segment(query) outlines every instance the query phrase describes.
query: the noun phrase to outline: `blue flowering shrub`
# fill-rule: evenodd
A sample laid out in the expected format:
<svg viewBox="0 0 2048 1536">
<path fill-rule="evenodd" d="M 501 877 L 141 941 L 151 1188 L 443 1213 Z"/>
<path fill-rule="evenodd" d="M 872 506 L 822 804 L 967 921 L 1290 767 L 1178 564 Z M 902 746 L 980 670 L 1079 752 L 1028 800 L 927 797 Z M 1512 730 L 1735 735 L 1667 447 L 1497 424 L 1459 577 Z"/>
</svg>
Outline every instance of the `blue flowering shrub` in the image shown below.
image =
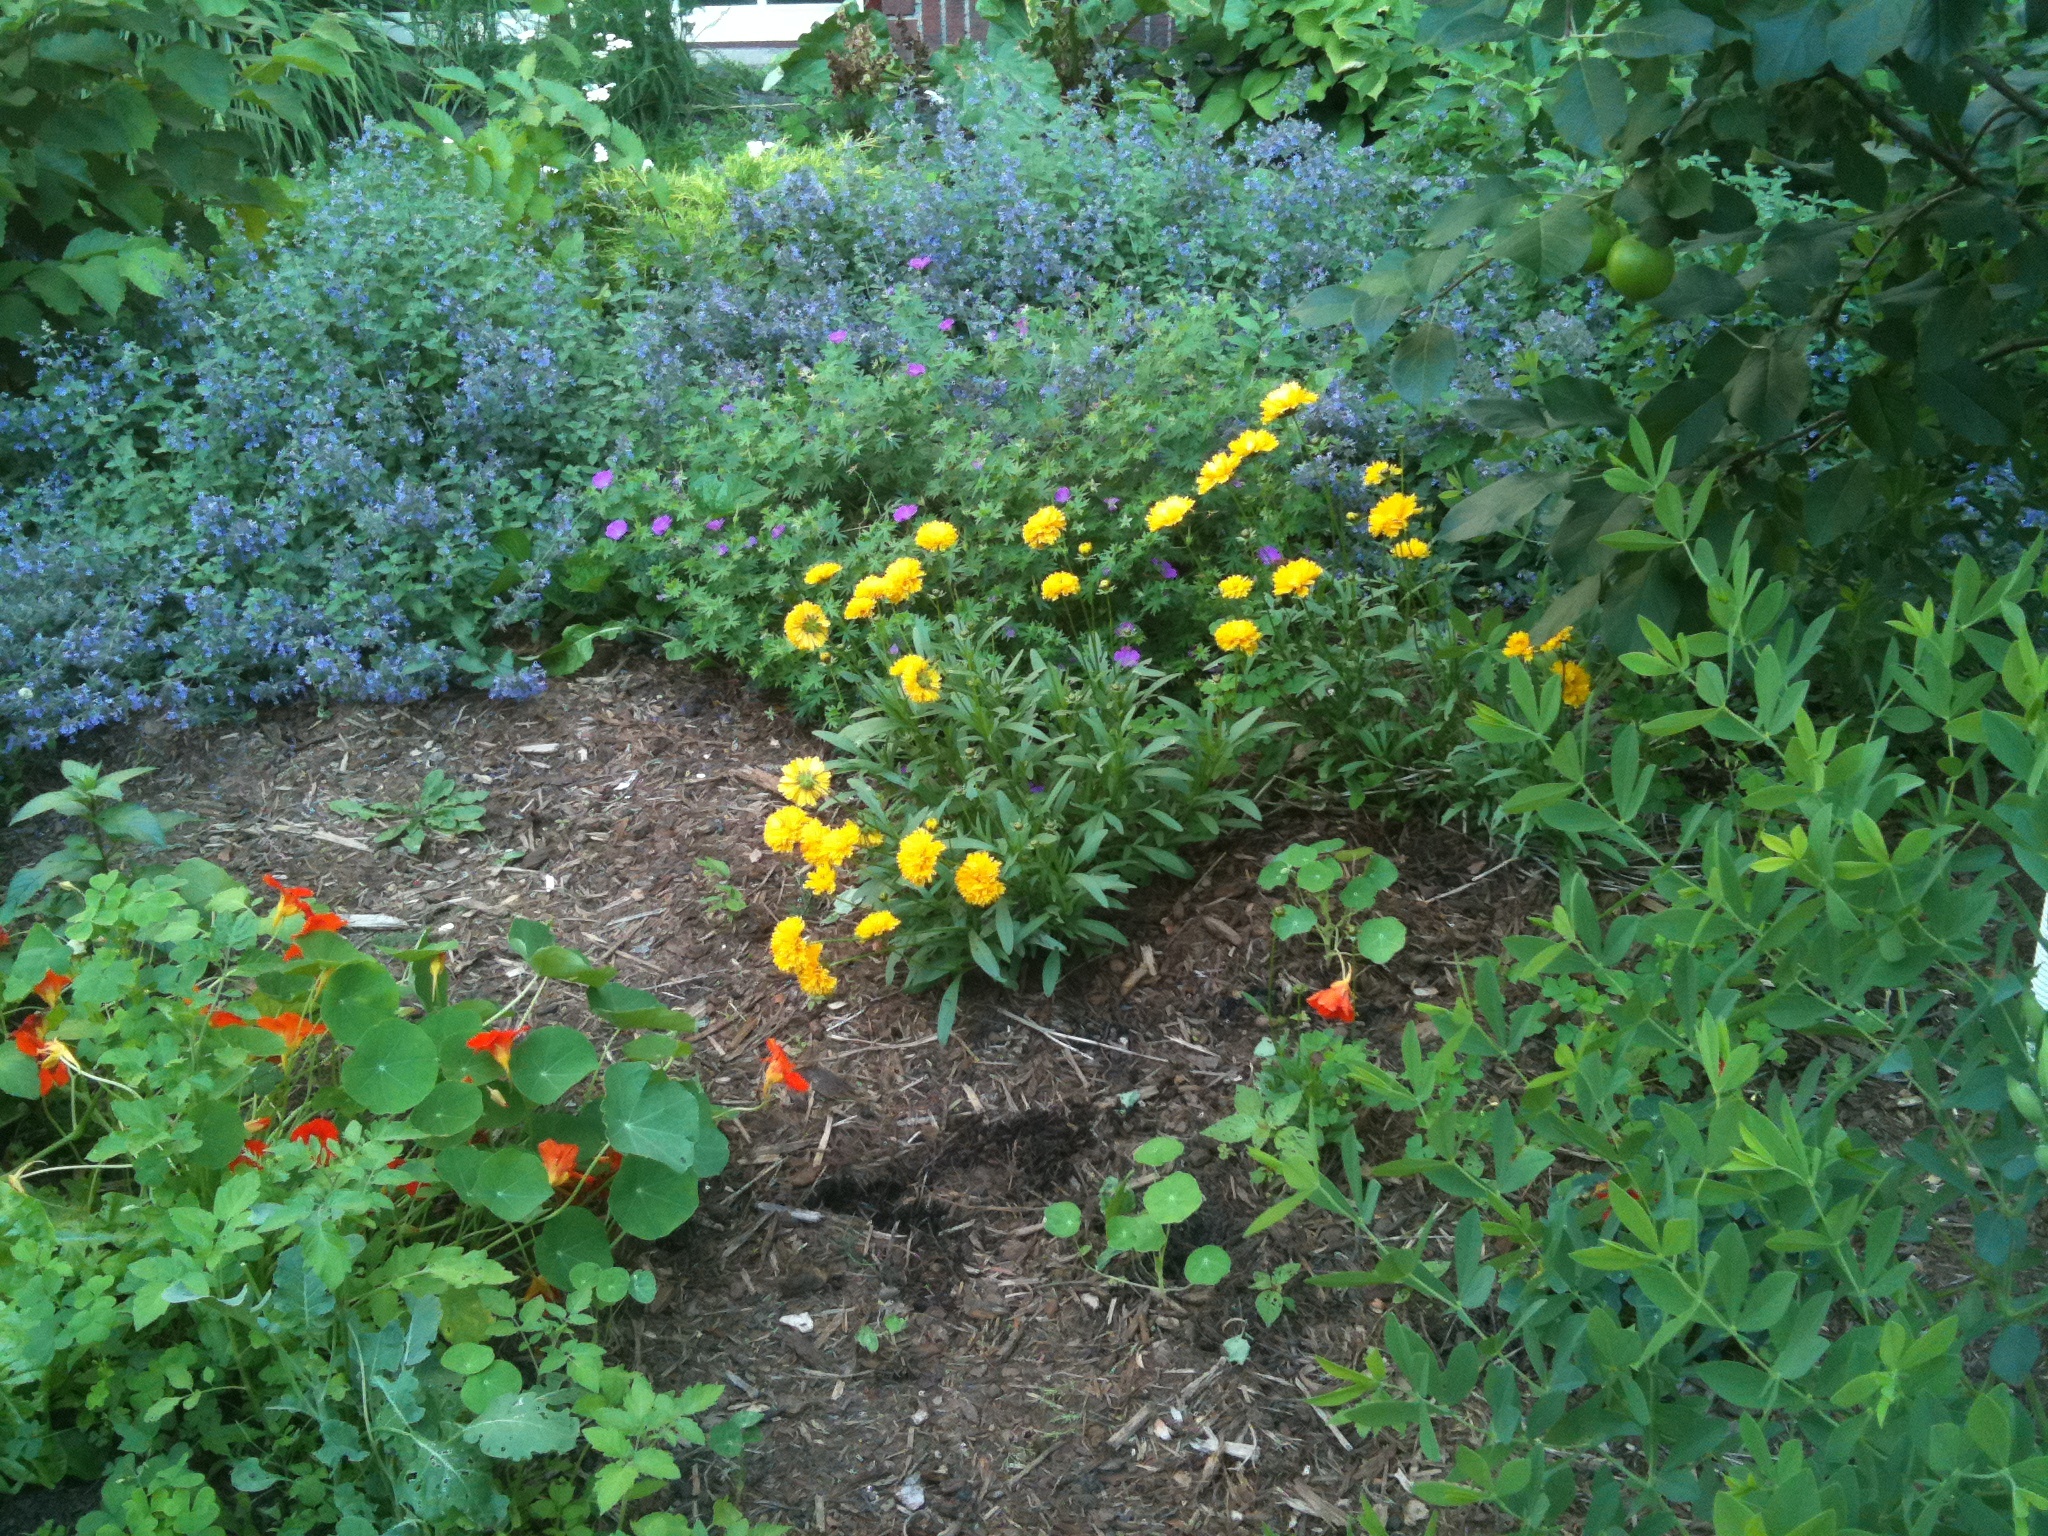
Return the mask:
<svg viewBox="0 0 2048 1536">
<path fill-rule="evenodd" d="M 269 245 L 234 245 L 203 275 L 173 290 L 147 323 L 46 349 L 34 393 L 0 399 L 0 435 L 12 448 L 0 486 L 0 562 L 12 599 L 0 615 L 0 752 L 32 749 L 151 708 L 184 723 L 303 694 L 391 701 L 425 698 L 458 676 L 463 636 L 536 619 L 551 564 L 574 543 L 575 506 L 563 488 L 607 442 L 606 346 L 587 280 L 573 261 L 552 261 L 390 139 L 374 135 L 340 155 L 331 176 L 299 182 L 300 215 Z M 538 688 L 538 677 L 507 671 L 489 681 L 497 692 Z"/>
</svg>

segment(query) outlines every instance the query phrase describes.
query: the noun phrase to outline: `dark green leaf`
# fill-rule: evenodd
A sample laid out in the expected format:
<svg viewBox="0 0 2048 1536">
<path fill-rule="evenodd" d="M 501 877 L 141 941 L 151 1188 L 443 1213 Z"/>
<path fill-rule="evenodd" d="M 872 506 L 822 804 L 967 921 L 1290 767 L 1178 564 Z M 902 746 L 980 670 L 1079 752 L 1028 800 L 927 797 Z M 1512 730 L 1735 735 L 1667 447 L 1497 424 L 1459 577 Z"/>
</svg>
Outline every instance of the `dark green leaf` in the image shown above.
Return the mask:
<svg viewBox="0 0 2048 1536">
<path fill-rule="evenodd" d="M 605 1075 L 604 1114 L 607 1134 L 614 1148 L 623 1153 L 651 1159 L 679 1173 L 691 1173 L 701 1132 L 699 1101 L 682 1085 L 660 1075 L 643 1063 L 624 1062 L 613 1065 Z"/>
<path fill-rule="evenodd" d="M 1449 388 L 1461 355 L 1461 346 L 1454 332 L 1443 326 L 1430 323 L 1417 326 L 1398 346 L 1389 366 L 1389 379 L 1396 392 L 1412 405 L 1423 406 L 1434 402 Z"/>
<path fill-rule="evenodd" d="M 607 1210 L 623 1232 L 650 1242 L 670 1235 L 695 1213 L 699 1200 L 699 1179 L 642 1157 L 627 1156 L 610 1183 Z"/>
<path fill-rule="evenodd" d="M 510 1057 L 510 1075 L 513 1086 L 536 1104 L 552 1104 L 596 1070 L 599 1060 L 594 1046 L 580 1031 L 564 1026 L 548 1026 L 532 1032 L 513 1045 Z"/>
<path fill-rule="evenodd" d="M 1737 278 L 1715 267 L 1700 262 L 1679 266 L 1666 290 L 1650 301 L 1650 305 L 1669 320 L 1733 313 L 1747 300 L 1748 294 Z"/>
<path fill-rule="evenodd" d="M 1593 222 L 1584 200 L 1574 197 L 1561 198 L 1535 218 L 1525 220 L 1507 232 L 1495 248 L 1499 254 L 1535 275 L 1540 281 L 1551 282 L 1577 271 L 1585 263 L 1592 249 Z"/>
<path fill-rule="evenodd" d="M 1436 534 L 1438 542 L 1454 544 L 1489 536 L 1522 526 L 1546 499 L 1569 488 L 1570 474 L 1564 471 L 1516 473 L 1489 482 L 1449 510 Z"/>
<path fill-rule="evenodd" d="M 481 1205 L 506 1221 L 522 1221 L 530 1217 L 545 1204 L 553 1190 L 544 1165 L 534 1152 L 508 1147 L 486 1155 L 475 1170 L 466 1201 Z M 437 1171 L 448 1154 L 444 1152 L 436 1161 Z"/>
<path fill-rule="evenodd" d="M 438 1082 L 438 1053 L 433 1041 L 416 1024 L 394 1019 L 365 1030 L 341 1069 L 341 1086 L 359 1104 L 377 1114 L 400 1115 L 422 1102 Z"/>
<path fill-rule="evenodd" d="M 1320 329 L 1345 324 L 1351 320 L 1358 291 L 1350 286 L 1332 285 L 1313 290 L 1296 301 L 1291 311 L 1292 318 L 1308 329 Z"/>
<path fill-rule="evenodd" d="M 571 1287 L 571 1273 L 577 1265 L 586 1262 L 609 1268 L 613 1262 L 613 1252 L 602 1221 L 590 1210 L 582 1206 L 564 1206 L 547 1219 L 535 1237 L 535 1263 L 542 1277 L 564 1291 Z"/>
<path fill-rule="evenodd" d="M 1596 56 L 1583 56 L 1561 67 L 1561 82 L 1545 101 L 1554 125 L 1565 142 L 1589 157 L 1602 156 L 1628 121 L 1627 90 L 1618 68 L 1609 60 Z"/>
<path fill-rule="evenodd" d="M 1829 59 L 1828 25 L 1832 8 L 1821 0 L 1810 0 L 1765 16 L 1746 9 L 1743 14 L 1752 34 L 1752 70 L 1758 88 L 1766 90 L 1808 78 L 1825 68 Z"/>
</svg>

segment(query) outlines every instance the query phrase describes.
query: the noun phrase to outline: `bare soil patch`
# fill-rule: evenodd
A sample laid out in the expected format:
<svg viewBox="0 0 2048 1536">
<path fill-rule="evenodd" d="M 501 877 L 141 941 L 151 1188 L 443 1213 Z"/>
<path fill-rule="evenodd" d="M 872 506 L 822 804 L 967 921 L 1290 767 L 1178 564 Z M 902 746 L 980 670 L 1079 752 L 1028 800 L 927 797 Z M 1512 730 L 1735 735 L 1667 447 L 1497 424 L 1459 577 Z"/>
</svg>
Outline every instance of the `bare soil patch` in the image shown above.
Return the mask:
<svg viewBox="0 0 2048 1536">
<path fill-rule="evenodd" d="M 1124 923 L 1132 950 L 1072 973 L 1055 998 L 970 990 L 950 1046 L 933 1043 L 935 1000 L 886 989 L 875 961 L 844 966 L 840 997 L 814 1009 L 766 961 L 768 929 L 798 903 L 797 881 L 758 841 L 779 765 L 808 741 L 783 706 L 733 682 L 638 657 L 516 704 L 458 695 L 407 708 L 291 709 L 233 729 L 132 731 L 101 743 L 110 765 L 157 764 L 149 802 L 198 814 L 179 842 L 245 878 L 289 876 L 344 913 L 380 915 L 457 940 L 456 995 L 503 994 L 508 920 L 525 915 L 703 1022 L 694 1064 L 719 1103 L 753 1103 L 765 1036 L 786 1042 L 816 1083 L 812 1095 L 733 1120 L 734 1163 L 674 1239 L 625 1254 L 660 1279 L 655 1305 L 618 1322 L 620 1349 L 663 1387 L 724 1380 L 727 1404 L 766 1412 L 765 1438 L 741 1467 L 749 1512 L 811 1531 L 1137 1533 L 1330 1528 L 1368 1496 L 1397 1528 L 1412 1508 L 1401 1478 L 1419 1473 L 1412 1436 L 1359 1441 L 1303 1401 L 1323 1384 L 1315 1356 L 1351 1362 L 1379 1336 L 1385 1296 L 1302 1290 L 1298 1308 L 1268 1330 L 1252 1311 L 1252 1274 L 1291 1257 L 1336 1270 L 1364 1260 L 1348 1230 L 1298 1220 L 1248 1243 L 1242 1226 L 1273 1197 L 1205 1148 L 1199 1130 L 1227 1112 L 1266 1023 L 1244 995 L 1266 983 L 1270 903 L 1254 882 L 1266 855 L 1298 836 L 1346 835 L 1392 856 L 1402 878 L 1381 902 L 1412 934 L 1393 966 L 1360 974 L 1358 1032 L 1391 1053 L 1419 998 L 1449 999 L 1457 960 L 1490 949 L 1552 899 L 1548 877 L 1438 827 L 1280 818 L 1256 836 L 1209 850 L 1200 878 L 1146 890 Z M 1235 1271 L 1214 1293 L 1163 1295 L 1099 1275 L 1038 1225 L 1048 1200 L 1091 1201 L 1138 1144 L 1159 1133 L 1182 1137 L 1211 1197 L 1180 1243 L 1224 1242 Z M 485 835 L 407 855 L 325 808 L 328 799 L 409 800 L 435 766 L 490 791 Z M 1438 1203 L 1417 1181 L 1388 1189 L 1379 1218 L 1388 1231 L 1416 1231 Z M 720 883 L 699 860 L 724 860 L 746 910 L 707 911 Z M 692 1471 L 696 1498 L 733 1490 L 729 1470 L 708 1463 Z M 855 1336 L 893 1311 L 909 1322 L 872 1353 Z M 39 825 L 9 835 L 8 858 L 33 859 L 49 833 Z M 1220 1345 L 1235 1332 L 1252 1336 L 1249 1362 L 1225 1364 Z M 1327 982 L 1288 952 L 1279 974 L 1302 985 Z M 1397 1156 L 1407 1129 L 1389 1122 L 1368 1133 Z M 556 1021 L 605 1031 L 566 1000 Z"/>
</svg>

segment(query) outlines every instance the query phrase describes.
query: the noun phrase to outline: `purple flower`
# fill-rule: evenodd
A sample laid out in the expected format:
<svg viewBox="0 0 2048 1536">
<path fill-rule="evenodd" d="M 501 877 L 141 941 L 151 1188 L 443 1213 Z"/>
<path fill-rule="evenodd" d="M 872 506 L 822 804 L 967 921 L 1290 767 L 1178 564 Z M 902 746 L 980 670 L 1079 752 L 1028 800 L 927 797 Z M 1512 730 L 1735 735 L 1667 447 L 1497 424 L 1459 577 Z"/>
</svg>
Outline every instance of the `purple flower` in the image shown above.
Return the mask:
<svg viewBox="0 0 2048 1536">
<path fill-rule="evenodd" d="M 1138 630 L 1134 621 L 1123 621 L 1116 626 L 1116 634 L 1120 636 L 1127 636 L 1135 634 Z"/>
<path fill-rule="evenodd" d="M 672 526 L 672 517 L 667 514 L 662 514 L 654 518 L 651 524 L 651 532 L 657 537 L 666 535 Z"/>
<path fill-rule="evenodd" d="M 728 414 L 732 414 L 736 412 L 736 405 L 731 402 L 726 402 L 720 406 L 721 413 Z"/>
<path fill-rule="evenodd" d="M 1121 498 L 1115 497 L 1105 498 L 1105 504 L 1107 508 L 1113 512 L 1119 509 L 1121 504 Z"/>
<path fill-rule="evenodd" d="M 1015 322 L 1016 334 L 1021 338 L 1028 338 L 1029 334 L 1028 317 L 1020 313 Z"/>
<path fill-rule="evenodd" d="M 1164 580 L 1176 580 L 1179 574 L 1176 568 L 1169 562 L 1162 558 L 1154 558 L 1153 563 Z"/>
<path fill-rule="evenodd" d="M 920 255 L 909 259 L 907 264 L 911 271 L 922 272 L 933 264 L 933 258 L 927 255 Z"/>
<path fill-rule="evenodd" d="M 616 519 L 606 525 L 603 533 L 608 540 L 617 541 L 623 538 L 630 530 L 630 524 L 625 519 Z"/>
<path fill-rule="evenodd" d="M 1112 659 L 1120 666 L 1126 668 L 1136 667 L 1142 660 L 1141 652 L 1133 647 L 1126 646 L 1118 649 L 1113 654 Z"/>
<path fill-rule="evenodd" d="M 782 537 L 786 531 L 786 525 L 782 524 L 777 524 L 772 527 L 769 535 L 771 539 L 778 539 Z"/>
<path fill-rule="evenodd" d="M 925 364 L 913 362 L 905 365 L 905 372 L 907 376 L 915 378 L 923 375 L 928 371 Z"/>
<path fill-rule="evenodd" d="M 888 653 L 893 656 L 899 654 L 899 649 L 898 645 L 892 643 L 889 648 Z"/>
<path fill-rule="evenodd" d="M 1070 502 L 1072 498 L 1072 492 L 1070 488 L 1065 486 L 1056 487 L 1054 498 L 1055 504 L 1064 505 Z"/>
<path fill-rule="evenodd" d="M 849 331 L 842 329 L 838 329 L 829 333 L 826 339 L 829 344 L 845 344 L 849 339 Z"/>
<path fill-rule="evenodd" d="M 894 520 L 899 523 L 907 522 L 917 515 L 918 509 L 917 504 L 905 504 L 895 507 L 893 514 Z"/>
<path fill-rule="evenodd" d="M 1257 553 L 1260 560 L 1265 565 L 1272 566 L 1280 564 L 1284 558 L 1282 552 L 1276 547 L 1268 545 L 1260 548 Z"/>
<path fill-rule="evenodd" d="M 725 518 L 714 518 L 706 521 L 705 526 L 708 531 L 717 532 L 722 530 L 725 525 Z"/>
<path fill-rule="evenodd" d="M 614 481 L 614 473 L 607 469 L 594 473 L 591 478 L 591 485 L 594 490 L 602 491 L 608 489 Z"/>
<path fill-rule="evenodd" d="M 1028 792 L 1032 794 L 1043 794 L 1045 790 L 1043 785 L 1035 783 L 1028 783 L 1027 788 Z"/>
<path fill-rule="evenodd" d="M 947 317 L 940 320 L 939 327 L 942 333 L 949 333 L 955 328 L 956 320 L 952 317 Z"/>
<path fill-rule="evenodd" d="M 749 549 L 757 547 L 759 541 L 757 536 L 749 536 L 744 542 L 744 547 Z"/>
<path fill-rule="evenodd" d="M 729 545 L 725 543 L 720 543 L 716 548 L 715 554 L 720 557 L 726 557 L 729 553 Z"/>
</svg>

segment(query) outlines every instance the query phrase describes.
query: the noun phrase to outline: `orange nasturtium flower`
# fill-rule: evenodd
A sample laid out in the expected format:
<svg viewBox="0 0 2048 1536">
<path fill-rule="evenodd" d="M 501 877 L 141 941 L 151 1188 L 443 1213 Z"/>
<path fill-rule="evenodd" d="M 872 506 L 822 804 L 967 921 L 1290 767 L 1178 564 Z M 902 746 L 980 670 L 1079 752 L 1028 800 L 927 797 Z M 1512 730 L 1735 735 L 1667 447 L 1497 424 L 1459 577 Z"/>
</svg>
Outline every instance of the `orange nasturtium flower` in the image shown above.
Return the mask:
<svg viewBox="0 0 2048 1536">
<path fill-rule="evenodd" d="M 63 1042 L 46 1038 L 43 1014 L 29 1017 L 12 1035 L 17 1049 L 38 1063 L 39 1095 L 46 1096 L 55 1089 L 69 1082 L 72 1068 L 78 1064 L 75 1056 Z"/>
<path fill-rule="evenodd" d="M 775 1085 L 784 1084 L 794 1092 L 808 1093 L 811 1086 L 798 1070 L 779 1041 L 771 1037 L 765 1041 L 767 1064 L 763 1080 L 764 1098 Z"/>
<path fill-rule="evenodd" d="M 580 1150 L 578 1144 L 561 1142 L 544 1138 L 538 1145 L 538 1154 L 546 1170 L 551 1186 L 557 1189 L 577 1181 L 577 1164 Z"/>
<path fill-rule="evenodd" d="M 327 1028 L 323 1023 L 309 1020 L 297 1013 L 287 1011 L 274 1016 L 261 1017 L 255 1021 L 255 1026 L 281 1036 L 287 1054 L 312 1038 L 328 1033 Z"/>
<path fill-rule="evenodd" d="M 268 1144 L 260 1139 L 251 1138 L 245 1141 L 245 1151 L 229 1163 L 227 1171 L 231 1173 L 243 1168 L 257 1168 L 261 1166 L 268 1151 Z"/>
<path fill-rule="evenodd" d="M 1307 1000 L 1308 1006 L 1321 1017 L 1338 1022 L 1354 1022 L 1356 1016 L 1351 990 L 1351 977 L 1347 974 L 1323 990 L 1311 994 Z"/>
<path fill-rule="evenodd" d="M 290 1132 L 289 1140 L 295 1143 L 317 1143 L 314 1149 L 317 1162 L 326 1163 L 334 1157 L 334 1145 L 340 1138 L 340 1130 L 330 1118 L 317 1116 Z"/>
<path fill-rule="evenodd" d="M 46 1006 L 54 1006 L 72 980 L 71 976 L 47 970 L 45 976 L 32 989 L 34 994 L 44 1002 Z"/>
<path fill-rule="evenodd" d="M 513 1045 L 528 1031 L 523 1026 L 518 1028 L 485 1030 L 469 1038 L 467 1044 L 470 1049 L 487 1054 L 497 1061 L 501 1068 L 509 1071 L 509 1059 Z"/>
<path fill-rule="evenodd" d="M 272 919 L 273 928 L 286 915 L 306 915 L 311 911 L 305 900 L 314 894 L 312 887 L 286 886 L 277 876 L 265 874 L 262 882 L 280 893 Z"/>
</svg>

